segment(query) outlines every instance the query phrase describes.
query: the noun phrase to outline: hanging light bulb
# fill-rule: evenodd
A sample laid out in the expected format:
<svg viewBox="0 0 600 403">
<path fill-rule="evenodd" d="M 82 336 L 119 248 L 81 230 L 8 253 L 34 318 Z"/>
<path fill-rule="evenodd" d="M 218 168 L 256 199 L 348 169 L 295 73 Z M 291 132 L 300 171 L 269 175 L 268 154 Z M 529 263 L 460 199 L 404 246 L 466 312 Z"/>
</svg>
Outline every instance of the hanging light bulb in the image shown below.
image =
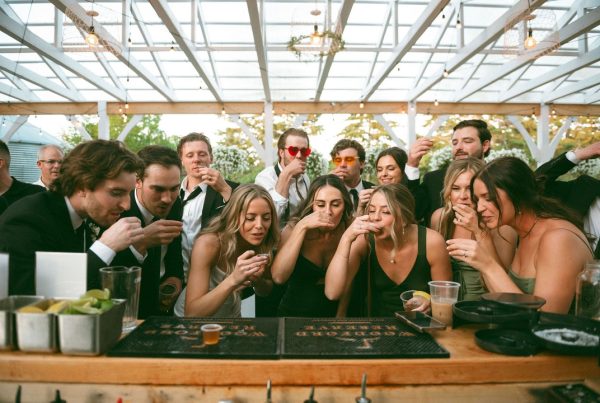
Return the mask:
<svg viewBox="0 0 600 403">
<path fill-rule="evenodd" d="M 449 71 L 445 68 L 444 67 L 443 73 L 443 77 L 446 78 L 449 76 Z"/>
<path fill-rule="evenodd" d="M 221 115 L 223 116 L 227 115 L 226 114 L 225 108 L 223 107 L 222 106 Z"/>
<path fill-rule="evenodd" d="M 173 40 L 171 43 L 170 51 L 175 51 L 174 42 Z"/>
<path fill-rule="evenodd" d="M 435 99 L 434 102 L 434 106 L 439 106 L 439 104 L 438 99 Z"/>
<path fill-rule="evenodd" d="M 359 107 L 361 109 L 365 108 L 364 107 L 364 102 L 360 102 Z"/>
<path fill-rule="evenodd" d="M 85 42 L 91 47 L 96 47 L 99 43 L 99 39 L 97 35 L 95 34 L 95 30 L 93 25 L 91 25 L 87 34 L 85 38 Z"/>
<path fill-rule="evenodd" d="M 127 101 L 125 104 L 125 109 L 128 110 L 129 109 L 129 105 Z"/>
<path fill-rule="evenodd" d="M 459 29 L 461 29 L 462 26 L 460 18 L 457 18 L 456 24 L 456 28 Z"/>
<path fill-rule="evenodd" d="M 524 47 L 529 50 L 535 48 L 537 44 L 537 40 L 533 37 L 533 31 L 531 27 L 529 27 L 528 31 L 528 35 L 524 43 Z"/>
<path fill-rule="evenodd" d="M 322 39 L 320 34 L 318 31 L 318 26 L 316 23 L 314 26 L 314 31 L 310 36 L 310 45 L 315 46 L 319 46 L 321 45 L 321 41 Z"/>
<path fill-rule="evenodd" d="M 2 127 L 5 127 L 6 125 L 5 119 L 3 119 L 2 122 Z"/>
<path fill-rule="evenodd" d="M 119 107 L 118 112 L 120 114 L 124 113 L 123 112 L 123 108 L 121 107 Z"/>
</svg>

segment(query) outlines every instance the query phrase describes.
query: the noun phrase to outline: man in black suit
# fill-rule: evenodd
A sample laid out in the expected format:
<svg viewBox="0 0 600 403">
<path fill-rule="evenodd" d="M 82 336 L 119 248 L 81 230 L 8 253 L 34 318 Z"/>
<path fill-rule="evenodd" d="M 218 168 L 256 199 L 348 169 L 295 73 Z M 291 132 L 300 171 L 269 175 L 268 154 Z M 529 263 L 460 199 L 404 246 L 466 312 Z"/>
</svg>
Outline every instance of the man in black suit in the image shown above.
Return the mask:
<svg viewBox="0 0 600 403">
<path fill-rule="evenodd" d="M 418 166 L 422 157 L 433 147 L 433 141 L 429 138 L 424 137 L 417 140 L 411 148 L 405 170 L 408 181 L 408 186 L 415 198 L 417 214 L 416 219 L 429 225 L 431 215 L 434 211 L 442 206 L 442 200 L 443 182 L 447 167 L 426 173 L 421 184 L 419 180 L 419 173 Z M 451 140 L 453 160 L 462 159 L 470 156 L 482 159 L 489 154 L 491 147 L 491 134 L 485 122 L 477 119 L 460 121 L 454 128 Z"/>
<path fill-rule="evenodd" d="M 587 175 L 582 175 L 572 181 L 558 181 L 557 178 L 566 173 L 582 161 L 600 157 L 600 141 L 583 148 L 574 150 L 564 153 L 542 165 L 536 171 L 536 175 L 544 184 L 544 194 L 557 199 L 578 213 L 583 220 L 586 232 L 596 238 L 592 244 L 595 249 L 595 258 L 600 260 L 600 243 L 598 239 L 600 235 L 600 180 Z"/>
<path fill-rule="evenodd" d="M 80 144 L 74 148 L 65 159 L 61 168 L 61 176 L 54 182 L 52 190 L 29 196 L 10 206 L 0 217 L 0 252 L 9 253 L 9 294 L 35 294 L 35 251 L 66 252 L 87 252 L 88 259 L 87 272 L 87 288 L 100 287 L 99 268 L 110 265 L 116 254 L 142 239 L 143 231 L 139 219 L 134 217 L 119 218 L 121 214 L 130 208 L 130 192 L 135 187 L 136 173 L 141 168 L 141 162 L 137 156 L 126 149 L 122 143 L 116 141 L 96 140 Z M 89 219 L 104 230 L 97 240 L 87 224 Z M 133 265 L 137 262 L 127 262 Z"/>
<path fill-rule="evenodd" d="M 11 176 L 9 171 L 11 158 L 10 152 L 6 144 L 0 139 L 0 215 L 14 202 L 26 196 L 46 190 L 42 187 L 37 185 L 21 182 Z"/>
<path fill-rule="evenodd" d="M 337 175 L 344 183 L 351 196 L 354 212 L 360 203 L 359 196 L 362 190 L 374 188 L 375 184 L 362 180 L 361 176 L 363 172 L 366 158 L 366 153 L 364 148 L 360 143 L 355 140 L 347 139 L 342 139 L 336 143 L 330 153 L 335 168 L 331 173 Z M 370 193 L 363 192 L 361 196 L 367 199 L 370 198 Z"/>
<path fill-rule="evenodd" d="M 179 198 L 181 163 L 177 153 L 167 147 L 152 145 L 139 150 L 138 155 L 144 164 L 144 168 L 139 172 L 135 190 L 130 193 L 131 208 L 122 215 L 126 217 L 136 217 L 141 221 L 144 232 L 144 238 L 134 244 L 134 248 L 145 256 L 142 265 L 139 311 L 138 318 L 145 318 L 151 315 L 165 314 L 169 312 L 182 288 L 183 274 L 183 264 L 181 248 L 182 214 L 181 200 Z M 159 300 L 159 290 L 167 287 L 174 290 L 171 297 Z M 127 249 L 117 255 L 116 261 L 133 258 L 131 250 Z"/>
</svg>

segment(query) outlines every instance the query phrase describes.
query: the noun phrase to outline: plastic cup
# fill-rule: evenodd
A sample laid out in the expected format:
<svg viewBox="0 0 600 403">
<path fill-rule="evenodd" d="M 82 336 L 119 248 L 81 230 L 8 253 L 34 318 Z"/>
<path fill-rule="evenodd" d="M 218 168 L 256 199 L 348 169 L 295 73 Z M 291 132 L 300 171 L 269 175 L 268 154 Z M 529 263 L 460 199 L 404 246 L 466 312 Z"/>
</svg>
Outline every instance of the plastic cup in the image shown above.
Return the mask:
<svg viewBox="0 0 600 403">
<path fill-rule="evenodd" d="M 100 273 L 102 288 L 106 288 L 110 290 L 111 298 L 120 299 L 125 300 L 125 310 L 123 318 L 123 323 L 122 332 L 128 332 L 136 328 L 137 322 L 141 277 L 141 267 L 112 266 L 99 269 Z"/>
<path fill-rule="evenodd" d="M 453 304 L 457 302 L 460 283 L 449 281 L 430 281 L 429 284 L 430 288 L 431 300 L 432 316 L 439 321 L 446 324 L 447 326 L 451 327 L 453 322 Z"/>
<path fill-rule="evenodd" d="M 201 326 L 203 338 L 203 343 L 206 345 L 215 345 L 219 343 L 220 337 L 220 333 L 223 328 L 220 324 L 205 324 Z"/>
</svg>

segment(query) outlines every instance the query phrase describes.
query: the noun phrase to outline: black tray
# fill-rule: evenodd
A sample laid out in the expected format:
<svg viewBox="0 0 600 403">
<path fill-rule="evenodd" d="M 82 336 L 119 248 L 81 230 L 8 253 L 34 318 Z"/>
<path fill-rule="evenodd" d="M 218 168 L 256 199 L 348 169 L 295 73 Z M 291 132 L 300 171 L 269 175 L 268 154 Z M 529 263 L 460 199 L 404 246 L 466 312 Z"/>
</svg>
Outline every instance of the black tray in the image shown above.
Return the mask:
<svg viewBox="0 0 600 403">
<path fill-rule="evenodd" d="M 289 358 L 446 358 L 450 356 L 449 352 L 439 345 L 430 334 L 419 333 L 406 325 L 393 318 L 357 318 L 335 319 L 284 318 L 285 337 L 282 352 L 282 357 Z"/>
<path fill-rule="evenodd" d="M 507 329 L 486 329 L 475 332 L 475 341 L 478 346 L 487 351 L 501 354 L 519 356 L 530 356 L 536 354 L 539 349 L 536 339 L 529 333 L 531 332 Z"/>
<path fill-rule="evenodd" d="M 202 358 L 253 359 L 279 359 L 278 336 L 278 318 L 237 318 L 233 319 L 199 318 L 150 317 L 130 334 L 119 342 L 107 355 L 111 356 L 134 357 Z M 207 346 L 203 344 L 200 327 L 207 323 L 216 323 L 223 326 L 219 344 Z"/>
<path fill-rule="evenodd" d="M 482 300 L 495 302 L 499 304 L 510 306 L 535 310 L 539 309 L 542 306 L 546 303 L 546 300 L 540 297 L 528 294 L 516 293 L 486 293 L 481 296 Z"/>
<path fill-rule="evenodd" d="M 482 300 L 478 301 L 461 301 L 454 304 L 453 308 L 453 312 L 455 316 L 464 321 L 475 323 L 496 324 L 503 324 L 513 322 L 520 322 L 529 320 L 531 316 L 530 311 L 513 306 L 499 304 L 491 301 Z"/>
</svg>

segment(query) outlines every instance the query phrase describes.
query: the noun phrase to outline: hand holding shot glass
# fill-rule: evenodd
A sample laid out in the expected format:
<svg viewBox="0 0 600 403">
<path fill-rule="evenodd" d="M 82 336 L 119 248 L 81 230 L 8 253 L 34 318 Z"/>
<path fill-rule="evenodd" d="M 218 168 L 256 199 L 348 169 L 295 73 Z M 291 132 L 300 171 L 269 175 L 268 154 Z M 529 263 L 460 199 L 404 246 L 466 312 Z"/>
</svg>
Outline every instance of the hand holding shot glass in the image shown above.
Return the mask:
<svg viewBox="0 0 600 403">
<path fill-rule="evenodd" d="M 406 312 L 410 311 L 414 311 L 427 312 L 430 308 L 430 295 L 423 291 L 409 290 L 400 294 L 404 309 Z"/>
</svg>

